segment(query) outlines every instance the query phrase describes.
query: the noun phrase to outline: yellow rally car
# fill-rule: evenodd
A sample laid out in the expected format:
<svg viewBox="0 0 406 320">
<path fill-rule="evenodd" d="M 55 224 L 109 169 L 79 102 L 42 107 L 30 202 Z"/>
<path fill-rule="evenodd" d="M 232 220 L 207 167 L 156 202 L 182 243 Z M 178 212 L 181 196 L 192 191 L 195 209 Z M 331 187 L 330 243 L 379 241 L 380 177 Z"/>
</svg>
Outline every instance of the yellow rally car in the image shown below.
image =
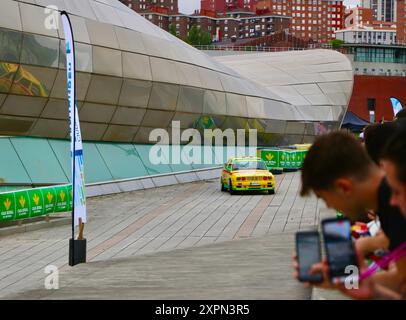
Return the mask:
<svg viewBox="0 0 406 320">
<path fill-rule="evenodd" d="M 255 157 L 237 157 L 235 158 L 231 158 L 224 166 L 221 177 L 221 190 L 224 191 L 228 190 L 232 195 L 237 191 L 260 190 L 267 191 L 271 194 L 275 194 L 275 180 L 273 174 L 269 172 L 266 164 L 262 159 Z"/>
</svg>

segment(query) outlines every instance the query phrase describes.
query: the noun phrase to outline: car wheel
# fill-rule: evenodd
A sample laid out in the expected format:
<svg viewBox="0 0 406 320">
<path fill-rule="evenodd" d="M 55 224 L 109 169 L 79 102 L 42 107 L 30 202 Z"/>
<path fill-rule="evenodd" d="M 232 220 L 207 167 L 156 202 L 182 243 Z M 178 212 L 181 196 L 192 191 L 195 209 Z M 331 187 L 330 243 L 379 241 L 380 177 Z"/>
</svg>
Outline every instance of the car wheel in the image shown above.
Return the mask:
<svg viewBox="0 0 406 320">
<path fill-rule="evenodd" d="M 269 192 L 267 193 L 271 194 L 275 194 L 275 189 L 271 189 L 267 191 Z"/>
<path fill-rule="evenodd" d="M 232 196 L 233 194 L 234 196 L 235 192 L 232 187 L 232 183 L 230 179 L 229 184 L 229 191 Z"/>
<path fill-rule="evenodd" d="M 220 181 L 221 185 L 221 190 L 222 192 L 226 191 L 226 188 L 225 188 L 222 180 Z"/>
</svg>

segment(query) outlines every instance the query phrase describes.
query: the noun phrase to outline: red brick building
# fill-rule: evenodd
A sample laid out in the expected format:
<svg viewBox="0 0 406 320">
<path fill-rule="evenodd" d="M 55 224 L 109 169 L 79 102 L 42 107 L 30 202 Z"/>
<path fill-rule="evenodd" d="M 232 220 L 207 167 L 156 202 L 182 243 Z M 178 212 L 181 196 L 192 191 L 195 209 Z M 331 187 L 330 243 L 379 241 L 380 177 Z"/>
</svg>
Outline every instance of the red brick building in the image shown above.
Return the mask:
<svg viewBox="0 0 406 320">
<path fill-rule="evenodd" d="M 176 14 L 179 12 L 178 9 L 178 0 L 119 0 L 123 3 L 130 8 L 137 12 L 142 12 L 152 10 L 150 9 L 154 7 L 159 8 L 164 8 L 167 13 L 172 14 Z"/>
<path fill-rule="evenodd" d="M 397 41 L 402 44 L 406 44 L 406 0 L 398 0 L 397 5 Z"/>
<path fill-rule="evenodd" d="M 201 0 L 201 10 L 208 10 L 218 12 L 223 12 L 232 11 L 238 9 L 243 9 L 251 11 L 255 11 L 255 6 L 258 1 L 259 0 Z"/>
<path fill-rule="evenodd" d="M 343 0 L 263 0 L 256 2 L 255 9 L 263 11 L 268 9 L 270 13 L 292 17 L 290 31 L 295 37 L 306 39 L 311 39 L 316 42 L 326 43 L 330 40 L 335 38 L 334 31 L 344 28 L 344 9 Z"/>
</svg>

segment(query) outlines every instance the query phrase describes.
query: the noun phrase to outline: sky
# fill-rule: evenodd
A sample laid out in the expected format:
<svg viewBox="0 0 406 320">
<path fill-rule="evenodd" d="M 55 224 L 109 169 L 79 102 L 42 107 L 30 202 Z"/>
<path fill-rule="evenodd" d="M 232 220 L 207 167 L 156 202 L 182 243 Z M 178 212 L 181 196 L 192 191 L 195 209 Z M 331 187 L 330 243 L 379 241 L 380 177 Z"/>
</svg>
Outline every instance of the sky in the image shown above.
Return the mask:
<svg viewBox="0 0 406 320">
<path fill-rule="evenodd" d="M 178 0 L 179 6 L 179 11 L 186 14 L 193 13 L 194 10 L 200 8 L 200 0 Z M 352 6 L 357 4 L 361 1 L 357 0 L 345 0 L 344 3 L 346 5 L 350 5 Z"/>
</svg>

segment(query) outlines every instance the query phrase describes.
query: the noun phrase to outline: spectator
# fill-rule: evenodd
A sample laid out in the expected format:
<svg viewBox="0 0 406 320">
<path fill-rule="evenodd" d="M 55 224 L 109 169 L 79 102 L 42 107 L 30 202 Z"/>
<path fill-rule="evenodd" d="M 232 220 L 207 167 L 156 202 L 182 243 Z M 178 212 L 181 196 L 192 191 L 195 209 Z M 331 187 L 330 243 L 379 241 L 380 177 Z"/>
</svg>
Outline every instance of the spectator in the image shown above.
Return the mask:
<svg viewBox="0 0 406 320">
<path fill-rule="evenodd" d="M 371 159 L 365 151 L 361 143 L 350 134 L 342 132 L 333 132 L 319 138 L 310 149 L 303 164 L 302 175 L 302 183 L 301 196 L 306 195 L 312 191 L 326 202 L 327 206 L 342 212 L 352 221 L 366 221 L 368 209 L 376 212 L 380 220 L 383 231 L 389 240 L 389 250 L 394 249 L 406 240 L 406 228 L 404 224 L 398 224 L 405 221 L 397 208 L 390 205 L 391 191 L 384 177 L 384 173 Z M 383 287 L 396 292 L 400 292 L 399 284 L 404 282 L 406 276 L 396 268 L 387 272 L 375 274 L 371 280 L 374 288 Z M 397 261 L 403 269 L 401 261 L 405 262 L 406 258 Z M 347 295 L 356 296 L 353 292 L 348 291 Z"/>
</svg>

